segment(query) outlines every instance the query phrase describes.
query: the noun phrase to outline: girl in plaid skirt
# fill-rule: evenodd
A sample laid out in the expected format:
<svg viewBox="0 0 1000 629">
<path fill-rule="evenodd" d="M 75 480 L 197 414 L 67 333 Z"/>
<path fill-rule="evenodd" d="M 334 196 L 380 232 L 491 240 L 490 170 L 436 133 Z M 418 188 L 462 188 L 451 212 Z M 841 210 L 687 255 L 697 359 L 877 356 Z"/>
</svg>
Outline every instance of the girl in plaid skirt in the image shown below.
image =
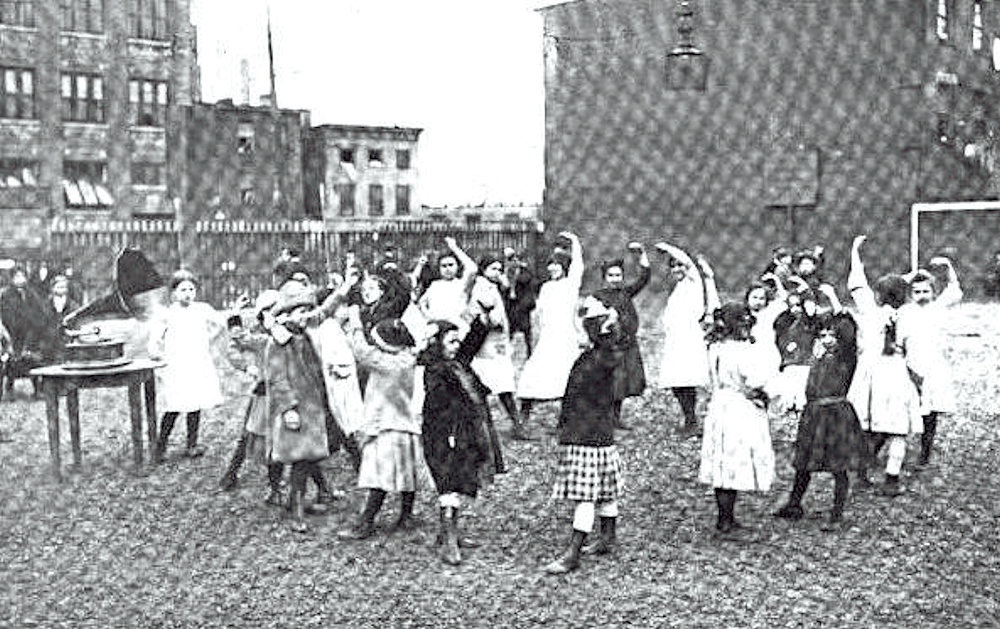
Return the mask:
<svg viewBox="0 0 1000 629">
<path fill-rule="evenodd" d="M 569 500 L 576 503 L 570 544 L 561 555 L 542 569 L 549 574 L 563 574 L 579 568 L 580 554 L 606 554 L 612 551 L 616 542 L 617 501 L 622 491 L 621 459 L 614 443 L 613 374 L 622 359 L 617 312 L 592 296 L 585 300 L 582 308 L 583 324 L 592 345 L 577 358 L 570 372 L 558 422 L 560 450 L 556 481 L 553 494 L 555 498 Z M 600 536 L 585 547 L 585 538 L 593 529 L 596 515 L 600 517 Z"/>
</svg>

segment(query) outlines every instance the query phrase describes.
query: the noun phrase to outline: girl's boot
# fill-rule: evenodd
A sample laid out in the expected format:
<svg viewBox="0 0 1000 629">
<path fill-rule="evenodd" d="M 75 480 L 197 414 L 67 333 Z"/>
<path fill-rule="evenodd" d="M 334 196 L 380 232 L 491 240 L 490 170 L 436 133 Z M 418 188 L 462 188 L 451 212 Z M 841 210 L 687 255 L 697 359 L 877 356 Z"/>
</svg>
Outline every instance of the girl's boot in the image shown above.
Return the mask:
<svg viewBox="0 0 1000 629">
<path fill-rule="evenodd" d="M 187 430 L 187 445 L 184 456 L 190 458 L 196 458 L 204 455 L 206 451 L 205 447 L 198 444 L 198 437 L 200 422 L 200 411 L 189 413 L 186 418 Z"/>
<path fill-rule="evenodd" d="M 599 536 L 595 540 L 584 545 L 581 549 L 581 553 L 585 555 L 603 555 L 612 553 L 616 545 L 616 517 L 600 517 L 600 531 Z"/>
<path fill-rule="evenodd" d="M 562 554 L 543 568 L 544 572 L 554 575 L 567 573 L 577 569 L 579 565 L 580 556 L 582 547 L 587 534 L 585 532 L 574 529 L 568 546 Z"/>
<path fill-rule="evenodd" d="M 225 491 L 233 490 L 237 483 L 238 477 L 238 473 L 244 462 L 246 457 L 247 439 L 247 433 L 243 432 L 234 450 L 226 471 L 220 480 L 220 488 Z"/>
<path fill-rule="evenodd" d="M 364 509 L 360 515 L 358 523 L 352 528 L 340 531 L 338 535 L 341 539 L 358 540 L 368 539 L 374 532 L 374 520 L 383 503 L 386 492 L 378 489 L 370 489 L 368 495 Z"/>
<path fill-rule="evenodd" d="M 416 527 L 416 521 L 413 515 L 413 509 L 415 501 L 416 492 L 402 492 L 400 503 L 400 511 L 399 516 L 393 527 L 393 531 L 402 531 L 411 530 Z"/>
</svg>

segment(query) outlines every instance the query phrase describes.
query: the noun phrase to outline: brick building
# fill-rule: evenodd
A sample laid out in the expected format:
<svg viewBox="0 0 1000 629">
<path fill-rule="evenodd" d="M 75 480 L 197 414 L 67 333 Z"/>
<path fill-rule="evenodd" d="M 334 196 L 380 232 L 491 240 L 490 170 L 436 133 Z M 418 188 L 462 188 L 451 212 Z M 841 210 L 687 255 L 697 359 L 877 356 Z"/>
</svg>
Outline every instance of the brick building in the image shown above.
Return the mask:
<svg viewBox="0 0 1000 629">
<path fill-rule="evenodd" d="M 830 276 L 844 278 L 851 236 L 868 232 L 872 273 L 907 268 L 909 207 L 916 201 L 996 199 L 997 68 L 1000 55 L 1000 4 L 992 0 L 715 0 L 665 2 L 646 0 L 580 0 L 543 7 L 546 107 L 544 219 L 548 227 L 573 227 L 582 234 L 589 262 L 621 250 L 629 238 L 672 240 L 693 252 L 703 252 L 715 263 L 723 290 L 738 291 L 766 264 L 771 246 L 826 244 Z M 955 244 L 962 265 L 972 266 L 1000 224 L 991 214 L 959 228 L 936 245 Z"/>
<path fill-rule="evenodd" d="M 237 105 L 228 100 L 213 104 L 196 104 L 184 108 L 170 143 L 176 146 L 182 177 L 173 183 L 183 201 L 185 219 L 210 220 L 217 218 L 273 220 L 304 218 L 303 140 L 308 134 L 310 116 L 308 111 Z"/>
<path fill-rule="evenodd" d="M 408 217 L 420 211 L 416 188 L 418 178 L 417 159 L 417 142 L 422 129 L 415 128 L 336 125 L 321 125 L 310 130 L 305 151 L 306 178 L 309 182 L 306 195 L 306 211 L 309 216 L 324 219 L 333 229 L 340 225 L 377 224 L 387 218 Z"/>
<path fill-rule="evenodd" d="M 0 232 L 7 255 L 45 247 L 50 217 L 130 218 L 136 210 L 160 212 L 166 203 L 166 181 L 170 176 L 167 130 L 179 107 L 187 106 L 199 98 L 199 77 L 188 0 L 27 0 L 0 2 L 0 159 Z"/>
</svg>

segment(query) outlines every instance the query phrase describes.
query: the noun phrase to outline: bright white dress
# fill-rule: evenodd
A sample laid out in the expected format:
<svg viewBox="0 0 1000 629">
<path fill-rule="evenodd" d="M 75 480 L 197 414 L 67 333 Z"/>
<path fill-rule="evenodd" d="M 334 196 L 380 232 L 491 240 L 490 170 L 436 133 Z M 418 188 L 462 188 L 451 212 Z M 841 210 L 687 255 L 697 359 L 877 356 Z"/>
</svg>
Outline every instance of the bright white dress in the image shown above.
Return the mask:
<svg viewBox="0 0 1000 629">
<path fill-rule="evenodd" d="M 773 371 L 777 372 L 780 366 L 781 356 L 777 348 L 774 324 L 779 314 L 785 310 L 787 306 L 781 301 L 772 301 L 760 310 L 754 313 L 755 323 L 751 331 L 754 341 L 753 346 L 756 351 L 760 352 L 763 360 L 767 361 L 770 369 L 773 365 Z"/>
<path fill-rule="evenodd" d="M 898 435 L 923 432 L 918 394 L 907 370 L 906 360 L 901 349 L 890 354 L 884 353 L 886 327 L 897 314 L 891 307 L 877 305 L 872 290 L 866 284 L 861 286 L 851 285 L 851 293 L 858 310 L 856 318 L 858 325 L 858 363 L 847 399 L 854 405 L 861 424 L 865 431 Z M 897 323 L 897 344 L 900 338 Z"/>
<path fill-rule="evenodd" d="M 538 318 L 537 344 L 522 369 L 518 383 L 517 396 L 526 399 L 549 400 L 563 398 L 570 370 L 580 352 L 576 312 L 582 277 L 582 262 L 577 270 L 575 260 L 566 277 L 556 280 L 549 280 L 542 284 L 536 303 L 536 314 Z"/>
<path fill-rule="evenodd" d="M 900 309 L 899 322 L 899 337 L 906 350 L 907 365 L 917 374 L 923 378 L 920 389 L 920 413 L 924 415 L 934 412 L 955 413 L 957 406 L 950 363 L 945 353 L 944 331 L 949 306 L 961 300 L 962 293 L 957 284 L 952 283 L 933 301 L 924 307 L 911 302 Z"/>
<path fill-rule="evenodd" d="M 467 330 L 468 326 L 463 318 L 469 301 L 465 281 L 461 277 L 450 280 L 440 279 L 431 282 L 419 300 L 421 309 L 428 321 L 445 320 L 456 324 L 463 330 Z"/>
<path fill-rule="evenodd" d="M 483 305 L 489 308 L 488 314 L 491 328 L 479 350 L 471 362 L 471 367 L 480 379 L 494 394 L 511 393 L 516 390 L 515 371 L 511 356 L 512 350 L 509 335 L 509 324 L 502 298 L 496 284 L 481 276 L 476 278 L 473 288 L 470 303 Z"/>
<path fill-rule="evenodd" d="M 684 278 L 678 282 L 670 294 L 661 316 L 661 323 L 664 333 L 664 338 L 659 369 L 658 381 L 661 388 L 706 386 L 709 382 L 707 348 L 701 323 L 705 310 L 705 296 L 700 275 L 692 264 Z"/>
<path fill-rule="evenodd" d="M 775 476 L 775 459 L 771 441 L 767 410 L 753 403 L 746 395 L 750 390 L 765 387 L 776 374 L 762 355 L 749 342 L 725 341 L 711 346 L 709 353 L 712 394 L 704 421 L 704 430 L 701 451 L 699 480 L 715 487 L 742 491 L 770 489 Z"/>
<path fill-rule="evenodd" d="M 194 302 L 185 308 L 174 302 L 162 312 L 162 318 L 154 324 L 150 337 L 150 355 L 161 358 L 166 364 L 163 368 L 156 370 L 162 411 L 184 413 L 213 407 L 223 402 L 218 375 L 211 353 L 211 341 L 224 327 L 223 316 L 206 303 Z"/>
</svg>

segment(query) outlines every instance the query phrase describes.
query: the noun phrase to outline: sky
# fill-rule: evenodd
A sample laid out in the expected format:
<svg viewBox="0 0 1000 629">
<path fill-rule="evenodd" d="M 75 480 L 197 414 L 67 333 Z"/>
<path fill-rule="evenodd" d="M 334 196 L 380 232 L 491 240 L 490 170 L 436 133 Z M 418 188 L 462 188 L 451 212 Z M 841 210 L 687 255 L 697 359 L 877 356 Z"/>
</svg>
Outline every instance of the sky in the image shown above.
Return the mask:
<svg viewBox="0 0 1000 629">
<path fill-rule="evenodd" d="M 241 59 L 249 60 L 252 104 L 259 104 L 259 96 L 268 92 L 266 23 L 269 3 L 279 107 L 310 110 L 312 124 L 350 124 L 424 128 L 418 145 L 419 193 L 423 204 L 540 203 L 543 184 L 544 99 L 541 15 L 534 11 L 540 0 L 242 0 L 192 0 L 192 21 L 198 29 L 198 55 L 202 73 L 202 99 L 210 103 L 227 97 L 242 103 Z"/>
</svg>

